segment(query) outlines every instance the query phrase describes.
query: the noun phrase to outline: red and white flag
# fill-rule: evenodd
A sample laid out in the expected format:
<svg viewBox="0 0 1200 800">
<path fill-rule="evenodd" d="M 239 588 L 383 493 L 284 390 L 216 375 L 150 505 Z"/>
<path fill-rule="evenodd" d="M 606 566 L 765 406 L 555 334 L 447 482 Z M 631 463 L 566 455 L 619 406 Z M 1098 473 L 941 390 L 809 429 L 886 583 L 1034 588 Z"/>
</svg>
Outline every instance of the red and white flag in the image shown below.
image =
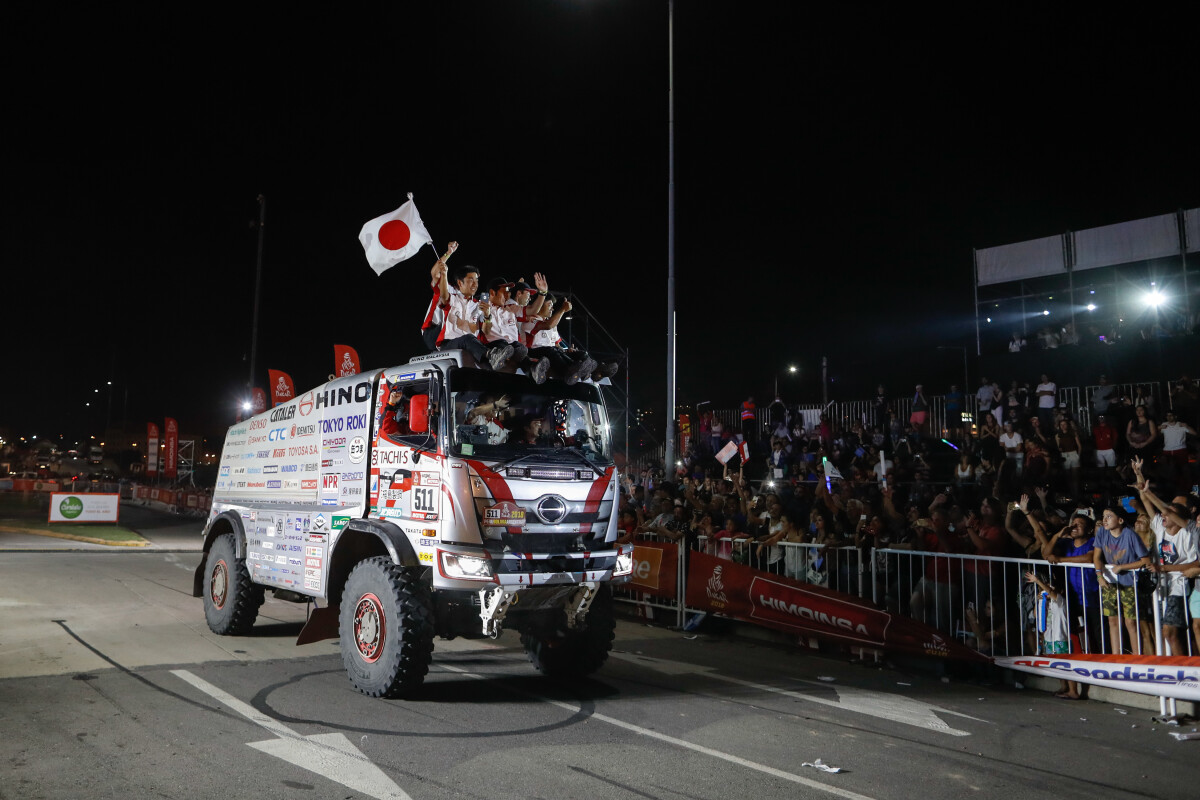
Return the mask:
<svg viewBox="0 0 1200 800">
<path fill-rule="evenodd" d="M 401 261 L 411 258 L 425 244 L 432 242 L 409 192 L 407 202 L 394 211 L 367 222 L 360 231 L 359 238 L 371 268 L 380 275 Z"/>
<path fill-rule="evenodd" d="M 286 402 L 294 398 L 295 394 L 294 383 L 290 375 L 283 371 L 268 369 L 272 400 L 272 406 L 276 406 L 281 403 Z"/>
<path fill-rule="evenodd" d="M 334 344 L 335 358 L 335 367 L 334 376 L 340 378 L 354 375 L 361 372 L 360 360 L 355 348 L 346 345 Z"/>
</svg>

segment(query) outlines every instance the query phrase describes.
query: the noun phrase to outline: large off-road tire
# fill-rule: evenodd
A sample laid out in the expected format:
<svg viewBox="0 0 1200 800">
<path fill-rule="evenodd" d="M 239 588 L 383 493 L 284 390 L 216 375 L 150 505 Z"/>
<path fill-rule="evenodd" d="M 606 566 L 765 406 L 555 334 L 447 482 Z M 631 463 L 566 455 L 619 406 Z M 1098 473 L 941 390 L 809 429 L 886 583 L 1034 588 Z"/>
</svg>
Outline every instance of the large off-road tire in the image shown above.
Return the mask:
<svg viewBox="0 0 1200 800">
<path fill-rule="evenodd" d="M 397 566 L 385 557 L 374 557 L 358 563 L 349 575 L 341 597 L 339 620 L 340 649 L 345 667 L 352 683 L 360 692 L 373 697 L 404 697 L 420 687 L 427 673 L 433 649 L 434 627 L 430 588 L 420 578 L 420 571 Z"/>
<path fill-rule="evenodd" d="M 252 583 L 245 561 L 236 557 L 234 534 L 228 533 L 214 540 L 206 558 L 204 602 L 206 620 L 211 630 L 220 635 L 242 635 L 248 633 L 253 625 L 264 599 L 263 588 Z"/>
<path fill-rule="evenodd" d="M 605 663 L 614 640 L 616 623 L 610 586 L 601 585 L 580 627 L 568 631 L 563 615 L 561 627 L 549 633 L 526 633 L 521 635 L 521 642 L 532 665 L 545 675 L 553 677 L 576 677 L 593 673 Z"/>
</svg>

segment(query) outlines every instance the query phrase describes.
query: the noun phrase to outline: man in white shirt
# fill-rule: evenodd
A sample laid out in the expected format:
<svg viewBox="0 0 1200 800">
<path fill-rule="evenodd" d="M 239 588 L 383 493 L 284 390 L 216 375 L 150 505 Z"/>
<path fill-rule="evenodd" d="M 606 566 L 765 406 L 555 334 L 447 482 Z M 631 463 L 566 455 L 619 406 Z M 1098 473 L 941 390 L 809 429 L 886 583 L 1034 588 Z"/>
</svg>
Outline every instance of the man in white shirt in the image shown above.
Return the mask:
<svg viewBox="0 0 1200 800">
<path fill-rule="evenodd" d="M 1166 421 L 1158 428 L 1163 440 L 1163 462 L 1169 464 L 1174 473 L 1174 484 L 1178 493 L 1185 494 L 1191 485 L 1186 440 L 1188 434 L 1196 435 L 1196 430 L 1186 423 L 1179 420 L 1174 409 L 1169 409 L 1166 413 Z"/>
<path fill-rule="evenodd" d="M 1171 648 L 1171 655 L 1188 655 L 1185 643 L 1187 622 L 1184 606 L 1188 581 L 1183 572 L 1200 564 L 1200 533 L 1194 520 L 1188 518 L 1188 510 L 1180 504 L 1166 504 L 1149 489 L 1149 483 L 1141 474 L 1142 460 L 1136 457 L 1132 460 L 1140 496 L 1147 509 L 1157 511 L 1151 521 L 1151 528 L 1157 540 L 1155 567 L 1167 587 L 1159 589 L 1159 596 L 1167 595 L 1162 611 L 1163 636 Z"/>
<path fill-rule="evenodd" d="M 437 348 L 442 351 L 457 349 L 465 350 L 471 354 L 480 367 L 486 365 L 498 370 L 512 355 L 512 347 L 495 347 L 490 350 L 477 338 L 481 332 L 486 335 L 492 324 L 491 308 L 474 300 L 475 293 L 478 289 L 479 272 L 475 267 L 465 266 L 456 271 L 455 288 L 447 287 L 445 271 L 441 274 L 440 296 L 446 308 L 445 318 Z"/>
<path fill-rule="evenodd" d="M 515 285 L 498 276 L 489 282 L 488 290 L 491 309 L 491 324 L 484 334 L 487 348 L 494 349 L 507 346 L 511 351 L 508 362 L 521 368 L 538 384 L 545 382 L 550 362 L 545 359 L 529 360 L 529 349 L 521 342 L 522 336 L 514 309 L 516 305 L 509 305 L 509 289 Z"/>
<path fill-rule="evenodd" d="M 1057 388 L 1055 383 L 1049 380 L 1048 375 L 1042 373 L 1041 380 L 1036 389 L 1036 393 L 1038 400 L 1038 415 L 1041 426 L 1044 431 L 1052 431 L 1054 427 L 1054 410 L 1057 404 Z"/>
<path fill-rule="evenodd" d="M 1012 421 L 1007 421 L 1004 425 L 1004 431 L 999 438 L 1005 450 L 1007 459 L 1013 462 L 1018 477 L 1022 474 L 1024 461 L 1023 438 L 1020 433 L 1015 432 Z"/>
</svg>

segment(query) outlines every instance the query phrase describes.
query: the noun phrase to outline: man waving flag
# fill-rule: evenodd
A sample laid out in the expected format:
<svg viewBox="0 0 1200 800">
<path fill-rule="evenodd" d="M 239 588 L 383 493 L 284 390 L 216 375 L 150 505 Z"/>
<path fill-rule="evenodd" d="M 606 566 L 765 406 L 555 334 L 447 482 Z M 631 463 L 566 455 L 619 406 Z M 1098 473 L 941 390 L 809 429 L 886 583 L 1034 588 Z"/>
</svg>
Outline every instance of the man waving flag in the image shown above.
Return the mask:
<svg viewBox="0 0 1200 800">
<path fill-rule="evenodd" d="M 424 225 L 409 192 L 407 202 L 394 211 L 367 222 L 360 231 L 359 238 L 371 268 L 379 275 L 396 264 L 413 256 L 424 244 L 431 243 L 431 238 Z"/>
</svg>

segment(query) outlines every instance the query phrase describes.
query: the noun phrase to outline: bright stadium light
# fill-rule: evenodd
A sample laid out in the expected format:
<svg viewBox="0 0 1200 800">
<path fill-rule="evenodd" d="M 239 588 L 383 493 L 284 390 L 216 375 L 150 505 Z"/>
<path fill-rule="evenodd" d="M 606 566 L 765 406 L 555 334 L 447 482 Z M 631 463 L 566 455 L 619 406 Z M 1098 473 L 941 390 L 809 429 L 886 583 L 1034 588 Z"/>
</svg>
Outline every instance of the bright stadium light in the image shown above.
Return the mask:
<svg viewBox="0 0 1200 800">
<path fill-rule="evenodd" d="M 1151 307 L 1157 307 L 1165 301 L 1165 296 L 1157 289 L 1153 289 L 1145 295 L 1143 299 L 1146 304 Z"/>
<path fill-rule="evenodd" d="M 1097 306 L 1093 303 L 1089 303 L 1087 306 L 1087 311 L 1092 311 L 1096 310 Z"/>
<path fill-rule="evenodd" d="M 1051 313 L 1047 310 L 1043 310 L 1042 314 L 1043 316 L 1047 316 Z"/>
</svg>

